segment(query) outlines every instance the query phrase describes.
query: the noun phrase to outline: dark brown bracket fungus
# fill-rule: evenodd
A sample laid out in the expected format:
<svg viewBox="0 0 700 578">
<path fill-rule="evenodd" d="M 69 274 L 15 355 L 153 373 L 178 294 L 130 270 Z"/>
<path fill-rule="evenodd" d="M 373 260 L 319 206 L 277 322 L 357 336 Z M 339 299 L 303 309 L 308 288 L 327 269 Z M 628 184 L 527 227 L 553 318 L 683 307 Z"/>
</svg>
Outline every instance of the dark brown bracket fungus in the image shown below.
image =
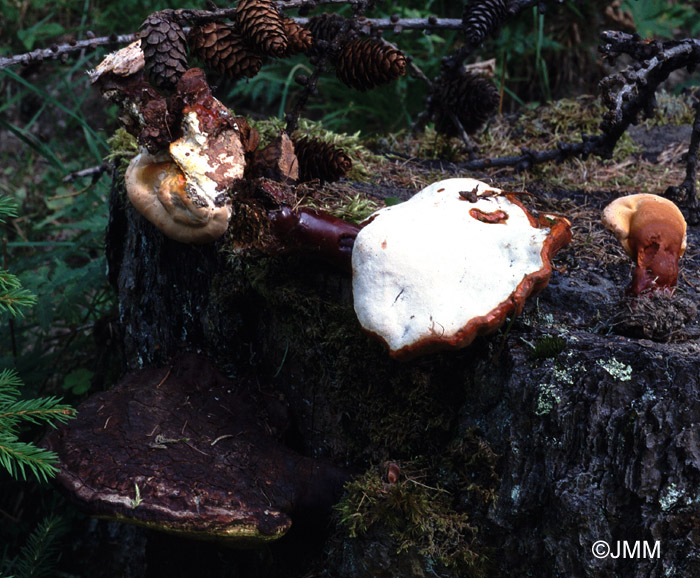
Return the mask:
<svg viewBox="0 0 700 578">
<path fill-rule="evenodd" d="M 637 296 L 649 291 L 668 290 L 673 291 L 677 283 L 679 260 L 686 248 L 686 222 L 681 212 L 675 204 L 669 200 L 653 194 L 635 194 L 613 200 L 603 211 L 602 218 L 604 226 L 614 233 L 626 252 L 634 262 L 632 280 L 627 289 L 628 295 Z"/>
<path fill-rule="evenodd" d="M 49 433 L 45 443 L 59 455 L 60 470 L 56 480 L 76 502 L 93 515 L 198 538 L 223 540 L 238 546 L 254 546 L 280 537 L 288 531 L 295 516 L 303 516 L 306 510 L 329 509 L 339 498 L 348 474 L 329 464 L 300 455 L 285 447 L 269 433 L 276 428 L 259 417 L 266 411 L 236 391 L 238 384 L 223 377 L 203 358 L 187 354 L 172 367 L 148 369 L 129 375 L 111 390 L 93 395 L 79 407 L 77 419 L 68 426 Z"/>
<path fill-rule="evenodd" d="M 356 313 L 363 328 L 383 341 L 394 358 L 405 359 L 438 349 L 466 347 L 478 336 L 494 331 L 504 323 L 507 316 L 520 313 L 527 298 L 543 289 L 548 284 L 551 273 L 550 259 L 571 237 L 569 221 L 562 217 L 547 214 L 536 220 L 514 196 L 474 179 L 448 179 L 428 186 L 407 202 L 380 210 L 370 217 L 356 238 L 352 255 L 354 304 Z"/>
</svg>

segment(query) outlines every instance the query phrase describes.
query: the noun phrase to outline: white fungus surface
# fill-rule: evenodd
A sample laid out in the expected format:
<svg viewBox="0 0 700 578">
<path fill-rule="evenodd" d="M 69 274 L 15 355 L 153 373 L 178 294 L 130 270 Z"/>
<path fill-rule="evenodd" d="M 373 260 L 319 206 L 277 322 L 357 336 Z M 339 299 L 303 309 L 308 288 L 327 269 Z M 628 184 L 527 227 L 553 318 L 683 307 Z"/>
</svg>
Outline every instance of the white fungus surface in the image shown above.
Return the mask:
<svg viewBox="0 0 700 578">
<path fill-rule="evenodd" d="M 550 229 L 533 227 L 524 210 L 504 197 L 485 196 L 473 203 L 460 197 L 460 191 L 471 191 L 478 187 L 477 195 L 501 191 L 475 179 L 449 179 L 432 184 L 404 203 L 379 210 L 370 218 L 371 222 L 360 231 L 355 242 L 352 256 L 354 307 L 361 326 L 385 340 L 392 352 L 411 347 L 425 339 L 450 339 L 475 317 L 486 315 L 507 299 L 525 277 L 543 268 L 541 252 Z M 509 216 L 503 223 L 483 223 L 469 214 L 472 208 L 488 214 L 501 209 Z"/>
</svg>

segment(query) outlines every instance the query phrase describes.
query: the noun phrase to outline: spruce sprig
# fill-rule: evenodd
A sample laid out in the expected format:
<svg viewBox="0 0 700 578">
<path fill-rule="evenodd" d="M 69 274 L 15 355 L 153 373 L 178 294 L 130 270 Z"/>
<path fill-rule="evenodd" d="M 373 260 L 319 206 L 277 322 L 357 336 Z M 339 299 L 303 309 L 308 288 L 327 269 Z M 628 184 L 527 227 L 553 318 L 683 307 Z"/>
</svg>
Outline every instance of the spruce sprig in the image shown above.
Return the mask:
<svg viewBox="0 0 700 578">
<path fill-rule="evenodd" d="M 13 370 L 5 369 L 0 372 L 0 465 L 9 471 L 12 477 L 26 479 L 28 470 L 36 477 L 44 481 L 55 475 L 57 457 L 54 452 L 19 440 L 18 435 L 20 425 L 25 423 L 53 425 L 57 422 L 64 423 L 75 415 L 75 411 L 68 405 L 62 404 L 60 399 L 52 397 L 21 399 L 19 387 L 21 380 Z"/>
<path fill-rule="evenodd" d="M 18 278 L 3 268 L 0 261 L 0 314 L 7 313 L 13 317 L 21 317 L 22 313 L 21 308 L 33 305 L 36 301 L 36 297 L 22 287 Z M 6 217 L 17 217 L 17 206 L 14 200 L 7 196 L 0 196 L 0 224 L 4 223 Z"/>
<path fill-rule="evenodd" d="M 13 559 L 0 560 L 0 575 L 4 575 L 4 572 L 10 572 L 17 578 L 42 578 L 54 575 L 54 565 L 57 557 L 59 541 L 68 531 L 69 527 L 64 518 L 56 514 L 50 514 L 38 525 L 30 535 L 20 553 Z"/>
<path fill-rule="evenodd" d="M 0 465 L 6 469 L 12 477 L 26 480 L 28 471 L 41 480 L 46 481 L 57 473 L 57 455 L 53 452 L 30 443 L 19 440 L 20 426 L 27 424 L 37 425 L 63 423 L 75 416 L 75 411 L 68 405 L 62 404 L 60 399 L 53 397 L 21 399 L 20 388 L 23 382 L 13 369 L 2 369 L 0 373 Z M 21 309 L 35 303 L 36 297 L 23 288 L 18 278 L 0 266 L 0 314 L 7 313 L 14 318 L 22 315 Z M 16 205 L 13 200 L 6 197 L 0 197 L 0 223 L 4 222 L 4 217 L 13 217 L 17 215 Z"/>
</svg>

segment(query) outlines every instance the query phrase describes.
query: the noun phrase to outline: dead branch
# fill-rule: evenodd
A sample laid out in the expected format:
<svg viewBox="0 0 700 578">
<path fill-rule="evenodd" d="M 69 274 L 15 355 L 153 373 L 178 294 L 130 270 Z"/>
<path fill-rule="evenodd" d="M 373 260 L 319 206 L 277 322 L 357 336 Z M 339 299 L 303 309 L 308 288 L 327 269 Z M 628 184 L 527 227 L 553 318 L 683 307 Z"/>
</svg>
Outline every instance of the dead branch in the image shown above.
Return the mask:
<svg viewBox="0 0 700 578">
<path fill-rule="evenodd" d="M 26 65 L 39 62 L 46 60 L 54 60 L 66 57 L 67 55 L 85 50 L 93 50 L 102 46 L 114 46 L 133 42 L 138 36 L 137 32 L 132 34 L 116 35 L 112 35 L 104 37 L 94 37 L 79 41 L 73 40 L 60 44 L 54 44 L 47 48 L 37 49 L 27 53 L 0 58 L 0 70 L 11 66 L 20 65 Z"/>
<path fill-rule="evenodd" d="M 71 54 L 85 50 L 93 50 L 103 46 L 116 46 L 130 43 L 138 39 L 139 33 L 104 36 L 52 45 L 48 48 L 37 49 L 27 53 L 0 58 L 0 70 L 17 65 L 26 65 L 39 62 L 64 58 Z M 361 31 L 365 32 L 371 29 L 392 29 L 397 33 L 403 30 L 447 30 L 461 28 L 461 20 L 453 19 L 423 18 L 393 19 L 368 19 L 362 18 L 359 22 Z M 230 18 L 235 14 L 235 9 L 226 9 L 214 11 L 182 9 L 174 11 L 177 19 L 184 22 L 189 21 L 199 23 Z M 308 23 L 308 18 L 292 18 L 302 25 Z"/>
</svg>

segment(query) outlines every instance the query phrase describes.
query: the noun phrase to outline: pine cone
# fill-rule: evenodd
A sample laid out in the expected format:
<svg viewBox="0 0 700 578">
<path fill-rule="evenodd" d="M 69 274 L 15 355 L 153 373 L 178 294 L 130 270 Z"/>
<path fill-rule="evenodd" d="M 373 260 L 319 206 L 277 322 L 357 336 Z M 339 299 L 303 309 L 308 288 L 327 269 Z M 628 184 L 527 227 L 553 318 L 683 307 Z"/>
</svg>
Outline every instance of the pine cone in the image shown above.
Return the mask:
<svg viewBox="0 0 700 578">
<path fill-rule="evenodd" d="M 403 54 L 398 50 L 372 38 L 352 40 L 343 45 L 335 61 L 337 76 L 346 84 L 361 91 L 373 88 L 378 85 L 390 82 L 405 74 L 406 60 Z"/>
<path fill-rule="evenodd" d="M 294 140 L 294 149 L 298 162 L 299 182 L 305 182 L 316 179 L 322 182 L 333 182 L 338 180 L 346 174 L 352 166 L 352 161 L 342 150 L 331 144 L 315 139 L 302 137 Z"/>
<path fill-rule="evenodd" d="M 152 14 L 145 20 L 140 29 L 141 47 L 144 54 L 146 72 L 152 84 L 158 88 L 169 90 L 173 89 L 180 77 L 187 69 L 187 44 L 185 35 L 182 29 L 174 19 L 170 9 Z"/>
<path fill-rule="evenodd" d="M 436 130 L 448 136 L 457 136 L 458 132 L 449 113 L 453 112 L 468 134 L 476 132 L 490 117 L 496 109 L 499 101 L 499 93 L 495 85 L 486 77 L 467 72 L 460 72 L 452 76 L 445 78 L 436 87 L 430 101 L 432 116 L 435 122 Z"/>
<path fill-rule="evenodd" d="M 332 13 L 325 13 L 320 15 L 310 18 L 306 27 L 310 31 L 313 40 L 312 53 L 317 55 L 322 51 L 318 45 L 320 43 L 331 43 L 336 40 L 342 32 L 350 30 L 348 19 L 338 14 Z"/>
<path fill-rule="evenodd" d="M 298 24 L 292 18 L 285 18 L 282 20 L 283 25 L 288 41 L 286 56 L 290 56 L 301 53 L 305 53 L 312 47 L 313 39 L 311 31 Z"/>
<path fill-rule="evenodd" d="M 240 34 L 233 25 L 215 22 L 192 27 L 188 37 L 189 44 L 193 54 L 200 58 L 208 68 L 222 75 L 235 79 L 243 77 L 253 77 L 258 73 L 262 65 L 262 57 L 249 49 Z"/>
<path fill-rule="evenodd" d="M 278 57 L 283 56 L 287 49 L 288 41 L 281 18 L 276 6 L 272 0 L 240 0 L 236 10 L 235 21 L 244 39 L 259 52 L 263 54 Z"/>
<path fill-rule="evenodd" d="M 469 41 L 473 45 L 479 45 L 491 34 L 495 35 L 500 26 L 503 22 L 507 14 L 507 5 L 505 0 L 469 0 L 464 8 L 462 19 L 465 33 Z"/>
</svg>

